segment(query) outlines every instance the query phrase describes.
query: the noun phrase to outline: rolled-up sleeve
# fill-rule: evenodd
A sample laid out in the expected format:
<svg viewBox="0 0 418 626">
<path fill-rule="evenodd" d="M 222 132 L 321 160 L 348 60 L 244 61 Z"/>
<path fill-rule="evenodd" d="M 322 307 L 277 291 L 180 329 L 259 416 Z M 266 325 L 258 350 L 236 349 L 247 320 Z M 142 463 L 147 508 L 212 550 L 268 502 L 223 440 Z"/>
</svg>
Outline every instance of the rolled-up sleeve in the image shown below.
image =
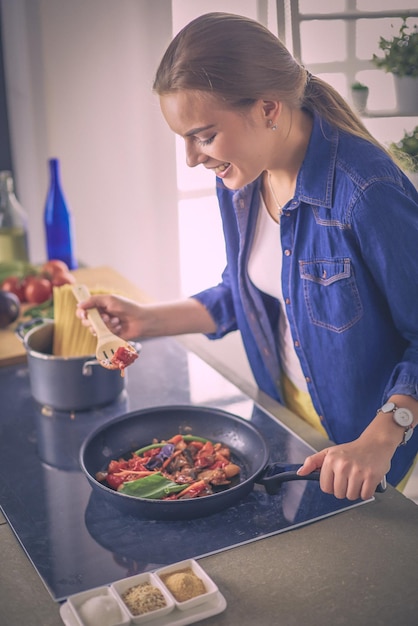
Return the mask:
<svg viewBox="0 0 418 626">
<path fill-rule="evenodd" d="M 232 293 L 229 285 L 228 268 L 226 268 L 222 275 L 222 282 L 215 286 L 202 291 L 190 297 L 197 300 L 208 310 L 217 327 L 216 333 L 212 333 L 205 335 L 210 339 L 217 339 L 221 338 L 227 334 L 238 329 Z"/>
</svg>

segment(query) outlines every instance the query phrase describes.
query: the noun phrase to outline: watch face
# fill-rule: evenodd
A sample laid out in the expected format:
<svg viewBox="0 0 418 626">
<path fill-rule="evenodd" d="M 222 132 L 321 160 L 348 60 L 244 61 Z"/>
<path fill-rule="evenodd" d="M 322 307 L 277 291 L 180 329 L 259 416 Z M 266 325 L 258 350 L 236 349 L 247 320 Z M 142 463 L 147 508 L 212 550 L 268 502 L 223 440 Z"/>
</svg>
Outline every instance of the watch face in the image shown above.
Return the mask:
<svg viewBox="0 0 418 626">
<path fill-rule="evenodd" d="M 413 417 L 412 413 L 409 409 L 403 408 L 399 408 L 395 410 L 394 414 L 394 418 L 395 422 L 401 426 L 406 427 L 410 426 L 411 425 L 413 421 Z"/>
</svg>

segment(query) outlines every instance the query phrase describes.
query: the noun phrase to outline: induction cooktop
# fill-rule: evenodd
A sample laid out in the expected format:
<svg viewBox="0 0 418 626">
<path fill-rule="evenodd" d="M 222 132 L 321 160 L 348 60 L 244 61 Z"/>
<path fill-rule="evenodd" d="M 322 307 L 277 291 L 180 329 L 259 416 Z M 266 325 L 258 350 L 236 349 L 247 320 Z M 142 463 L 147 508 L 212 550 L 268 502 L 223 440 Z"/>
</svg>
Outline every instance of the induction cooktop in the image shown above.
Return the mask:
<svg viewBox="0 0 418 626">
<path fill-rule="evenodd" d="M 223 409 L 247 419 L 258 428 L 269 442 L 272 460 L 300 464 L 312 449 L 195 355 L 185 350 L 180 343 L 170 339 L 155 339 L 143 342 L 142 357 L 129 369 L 125 389 L 116 401 L 104 407 L 74 414 L 61 412 L 37 404 L 31 396 L 29 374 L 26 364 L 0 368 L 1 413 L 0 418 L 0 506 L 25 551 L 54 599 L 60 602 L 70 595 L 184 559 L 201 557 L 280 533 L 364 503 L 336 499 L 321 492 L 316 481 L 300 481 L 285 484 L 277 495 L 269 495 L 259 484 L 239 503 L 217 514 L 186 521 L 152 521 L 123 513 L 92 491 L 86 478 L 79 468 L 78 454 L 82 441 L 95 428 L 120 415 L 152 406 L 189 404 L 210 406 Z"/>
</svg>

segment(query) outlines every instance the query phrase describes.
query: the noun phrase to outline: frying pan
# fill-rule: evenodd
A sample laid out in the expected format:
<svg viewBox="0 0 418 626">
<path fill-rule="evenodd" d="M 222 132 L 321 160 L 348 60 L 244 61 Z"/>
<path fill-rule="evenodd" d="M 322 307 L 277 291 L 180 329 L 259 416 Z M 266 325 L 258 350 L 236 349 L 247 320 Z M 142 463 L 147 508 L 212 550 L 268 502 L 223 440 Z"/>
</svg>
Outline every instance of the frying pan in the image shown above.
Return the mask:
<svg viewBox="0 0 418 626">
<path fill-rule="evenodd" d="M 211 515 L 237 503 L 251 492 L 256 482 L 263 485 L 269 494 L 275 494 L 285 480 L 319 480 L 319 470 L 301 478 L 296 472 L 300 465 L 289 466 L 282 463 L 269 463 L 269 447 L 262 434 L 250 423 L 242 418 L 225 411 L 208 407 L 183 405 L 150 408 L 123 415 L 98 428 L 87 437 L 80 448 L 80 465 L 94 491 L 120 510 L 146 519 L 161 520 L 185 520 Z M 177 434 L 191 434 L 224 444 L 230 448 L 233 462 L 238 464 L 241 469 L 237 483 L 209 496 L 182 500 L 155 500 L 135 497 L 115 491 L 95 479 L 96 472 L 105 471 L 111 459 L 128 458 L 133 451 L 151 443 L 153 439 L 166 440 Z"/>
</svg>

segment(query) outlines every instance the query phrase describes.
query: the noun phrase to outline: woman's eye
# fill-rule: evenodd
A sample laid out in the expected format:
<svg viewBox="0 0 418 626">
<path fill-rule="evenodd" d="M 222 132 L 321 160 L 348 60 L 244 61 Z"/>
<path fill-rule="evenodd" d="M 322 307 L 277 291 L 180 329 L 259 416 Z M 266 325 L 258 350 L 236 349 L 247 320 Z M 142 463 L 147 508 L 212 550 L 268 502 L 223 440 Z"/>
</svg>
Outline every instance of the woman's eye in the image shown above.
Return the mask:
<svg viewBox="0 0 418 626">
<path fill-rule="evenodd" d="M 202 139 L 197 138 L 197 140 L 200 146 L 206 146 L 211 144 L 215 138 L 216 135 L 214 135 L 209 138 L 204 140 Z"/>
</svg>

